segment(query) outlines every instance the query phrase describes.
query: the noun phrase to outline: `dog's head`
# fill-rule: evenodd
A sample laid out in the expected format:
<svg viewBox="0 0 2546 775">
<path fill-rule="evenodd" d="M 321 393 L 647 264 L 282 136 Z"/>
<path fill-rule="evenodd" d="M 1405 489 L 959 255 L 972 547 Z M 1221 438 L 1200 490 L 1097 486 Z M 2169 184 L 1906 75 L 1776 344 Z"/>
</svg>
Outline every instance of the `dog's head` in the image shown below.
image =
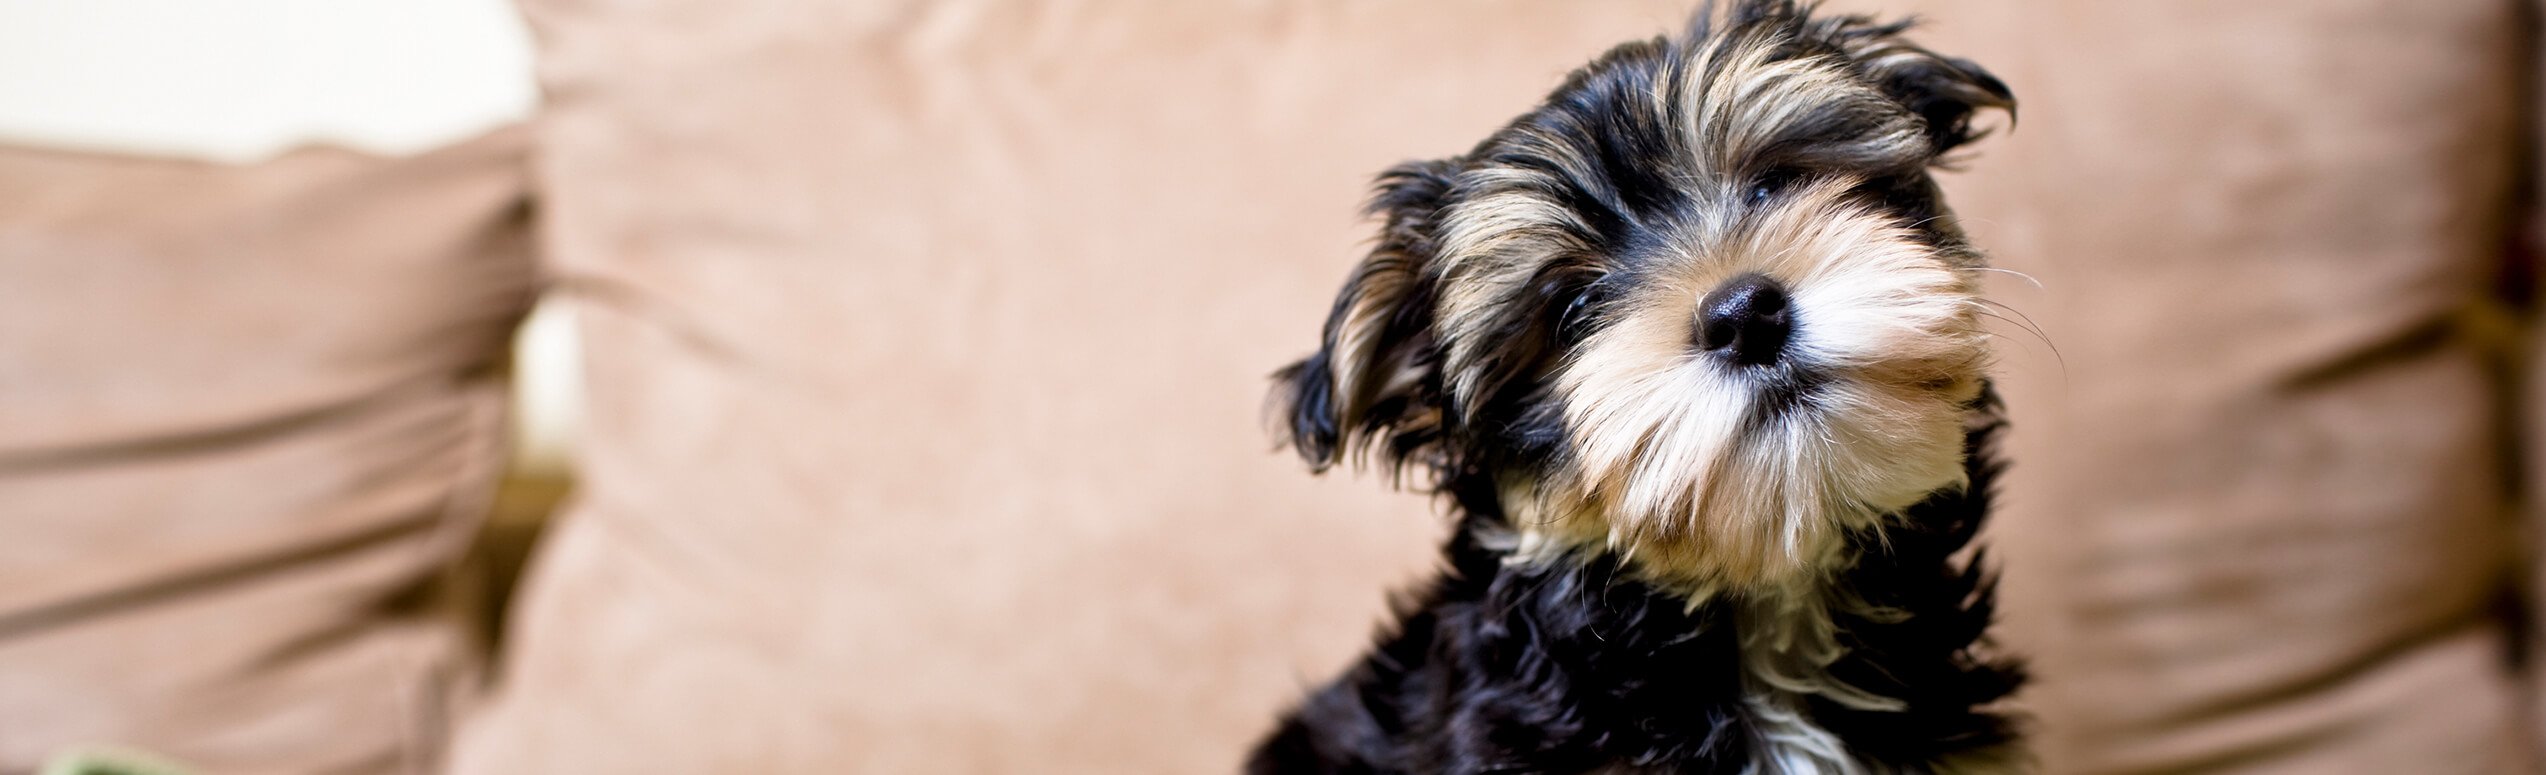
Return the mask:
<svg viewBox="0 0 2546 775">
<path fill-rule="evenodd" d="M 1846 535 L 1962 480 L 1963 419 L 1981 390 L 1985 350 L 1976 292 L 1979 259 L 1950 217 L 1928 172 L 1975 136 L 1974 113 L 2014 105 L 2004 85 L 1971 63 L 1934 54 L 1901 38 L 1906 25 L 1850 16 L 1817 17 L 1785 0 L 1740 0 L 1721 12 L 1703 12 L 1684 36 L 1623 45 L 1573 74 L 1541 104 L 1460 157 L 1400 166 L 1382 175 L 1373 208 L 1385 223 L 1375 248 L 1348 279 L 1325 326 L 1321 351 L 1281 372 L 1276 393 L 1292 442 L 1315 468 L 1364 454 L 1447 481 L 1488 482 L 1522 545 L 1545 551 L 1614 550 L 1656 576 L 1721 588 L 1785 583 L 1830 569 Z"/>
</svg>

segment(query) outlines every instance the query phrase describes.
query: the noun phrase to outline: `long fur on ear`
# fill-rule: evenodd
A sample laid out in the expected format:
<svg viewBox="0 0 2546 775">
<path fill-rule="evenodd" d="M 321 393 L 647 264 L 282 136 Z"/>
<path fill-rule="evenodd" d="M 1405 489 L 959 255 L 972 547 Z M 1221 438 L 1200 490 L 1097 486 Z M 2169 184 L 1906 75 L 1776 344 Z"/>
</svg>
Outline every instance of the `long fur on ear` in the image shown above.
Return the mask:
<svg viewBox="0 0 2546 775">
<path fill-rule="evenodd" d="M 1828 46 L 1849 59 L 1885 93 L 1925 120 L 1934 153 L 1941 156 L 1988 134 L 1971 126 L 1972 117 L 1984 109 L 2006 110 L 2012 125 L 2017 101 L 2003 81 L 1969 60 L 1939 55 L 1907 40 L 1905 34 L 1919 24 L 1915 18 L 1884 22 L 1865 15 L 1813 15 L 1815 3 L 1799 3 L 1794 0 L 1736 0 L 1723 18 L 1739 28 L 1791 23 L 1801 39 Z M 1693 20 L 1691 39 L 1705 39 L 1718 16 L 1712 1 Z"/>
<path fill-rule="evenodd" d="M 1902 43 L 1915 55 L 1894 54 L 1868 66 L 1884 90 L 1926 120 L 1934 151 L 1940 155 L 1986 136 L 1987 130 L 1974 130 L 1971 119 L 1979 111 L 1992 108 L 2006 111 L 2011 125 L 2016 115 L 2016 99 L 2004 83 L 1976 64 L 1964 59 L 1938 55 Z"/>
<path fill-rule="evenodd" d="M 1436 255 L 1435 220 L 1462 162 L 1452 159 L 1401 164 L 1380 175 L 1369 211 L 1382 218 L 1384 225 L 1371 252 L 1351 273 L 1333 305 L 1317 353 L 1276 373 L 1272 401 L 1290 442 L 1313 469 L 1321 471 L 1385 435 L 1384 457 L 1393 468 L 1437 440 L 1440 412 L 1438 359 L 1431 333 L 1433 297 L 1430 270 Z"/>
<path fill-rule="evenodd" d="M 1908 41 L 1903 35 L 1918 24 L 1914 18 L 1880 24 L 1864 16 L 1838 16 L 1814 21 L 1814 35 L 1838 47 L 1884 92 L 1924 119 L 1934 153 L 1941 155 L 1986 136 L 1987 131 L 1972 128 L 1972 118 L 1983 109 L 2005 110 L 2011 123 L 2016 115 L 2016 100 L 2006 84 L 1970 60 L 1940 55 Z"/>
</svg>

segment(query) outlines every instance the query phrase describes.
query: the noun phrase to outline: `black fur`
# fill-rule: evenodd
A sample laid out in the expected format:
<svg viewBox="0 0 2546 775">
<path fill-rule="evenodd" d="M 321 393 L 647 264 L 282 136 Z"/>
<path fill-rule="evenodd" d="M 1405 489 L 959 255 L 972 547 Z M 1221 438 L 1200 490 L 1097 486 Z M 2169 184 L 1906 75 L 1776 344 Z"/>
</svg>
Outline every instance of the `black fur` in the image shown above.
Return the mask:
<svg viewBox="0 0 2546 775">
<path fill-rule="evenodd" d="M 1259 747 L 1246 768 L 1249 773 L 1583 773 L 1610 766 L 1655 773 L 1735 773 L 1750 765 L 1752 723 L 1740 702 L 1737 632 L 1723 601 L 1688 610 L 1686 599 L 1623 575 L 1614 560 L 1507 568 L 1501 554 L 1476 542 L 1477 528 L 1498 524 L 1498 513 L 1469 510 L 1446 548 L 1448 566 L 1439 578 L 1396 605 L 1399 620 L 1368 657 L 1312 696 Z M 1993 399 L 1974 409 L 1984 421 L 1967 434 L 1970 487 L 1938 494 L 1905 513 L 1901 524 L 1859 543 L 1865 553 L 1841 584 L 1869 604 L 1908 616 L 1839 615 L 1848 655 L 1830 669 L 1835 678 L 1907 704 L 1901 712 L 1860 711 L 1817 700 L 1813 720 L 1836 733 L 1867 763 L 1917 773 L 1945 756 L 2002 747 L 2018 733 L 2009 717 L 1989 707 L 2014 691 L 2023 673 L 2013 660 L 1985 658 L 1972 650 L 1994 615 L 1994 579 L 1982 570 L 1981 556 L 1957 562 L 1985 516 L 1999 465 L 1991 448 L 2000 427 Z"/>
</svg>

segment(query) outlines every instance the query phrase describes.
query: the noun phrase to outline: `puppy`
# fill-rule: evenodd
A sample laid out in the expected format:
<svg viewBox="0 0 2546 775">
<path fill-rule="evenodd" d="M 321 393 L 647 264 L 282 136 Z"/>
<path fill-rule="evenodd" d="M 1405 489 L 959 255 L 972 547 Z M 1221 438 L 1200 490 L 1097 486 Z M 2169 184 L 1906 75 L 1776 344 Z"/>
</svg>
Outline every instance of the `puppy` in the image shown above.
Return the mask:
<svg viewBox="0 0 2546 775">
<path fill-rule="evenodd" d="M 1291 443 L 1317 471 L 1353 458 L 1416 477 L 1450 504 L 1457 520 L 1439 577 L 1404 595 L 1374 651 L 1286 717 L 1251 757 L 1251 773 L 1931 773 L 2008 771 L 2022 765 L 2014 720 L 1998 707 L 2021 679 L 2013 661 L 1986 653 L 1994 581 L 1965 550 L 1987 510 L 1999 411 L 1986 382 L 1979 257 L 1947 210 L 1929 172 L 1976 137 L 1975 114 L 2014 106 L 2006 86 L 1970 62 L 1934 54 L 1902 38 L 1909 23 L 1820 14 L 1785 0 L 1742 0 L 1700 13 L 1683 36 L 1622 45 L 1572 74 L 1544 102 L 1459 157 L 1401 165 L 1380 176 L 1373 211 L 1385 221 L 1374 251 L 1349 275 L 1324 328 L 1320 351 L 1277 374 L 1276 407 Z"/>
</svg>

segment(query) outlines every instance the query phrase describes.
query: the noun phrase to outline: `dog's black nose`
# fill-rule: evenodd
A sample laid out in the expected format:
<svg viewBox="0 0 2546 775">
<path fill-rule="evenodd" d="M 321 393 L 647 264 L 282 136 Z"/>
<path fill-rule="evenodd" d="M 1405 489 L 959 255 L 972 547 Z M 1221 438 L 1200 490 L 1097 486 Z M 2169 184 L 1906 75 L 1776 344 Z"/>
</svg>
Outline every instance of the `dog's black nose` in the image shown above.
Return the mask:
<svg viewBox="0 0 2546 775">
<path fill-rule="evenodd" d="M 1709 294 L 1702 301 L 1697 316 L 1695 337 L 1698 345 L 1705 350 L 1722 352 L 1735 362 L 1745 365 L 1766 365 L 1776 361 L 1784 348 L 1792 328 L 1788 294 L 1775 280 L 1756 274 L 1746 274 L 1733 279 Z"/>
</svg>

